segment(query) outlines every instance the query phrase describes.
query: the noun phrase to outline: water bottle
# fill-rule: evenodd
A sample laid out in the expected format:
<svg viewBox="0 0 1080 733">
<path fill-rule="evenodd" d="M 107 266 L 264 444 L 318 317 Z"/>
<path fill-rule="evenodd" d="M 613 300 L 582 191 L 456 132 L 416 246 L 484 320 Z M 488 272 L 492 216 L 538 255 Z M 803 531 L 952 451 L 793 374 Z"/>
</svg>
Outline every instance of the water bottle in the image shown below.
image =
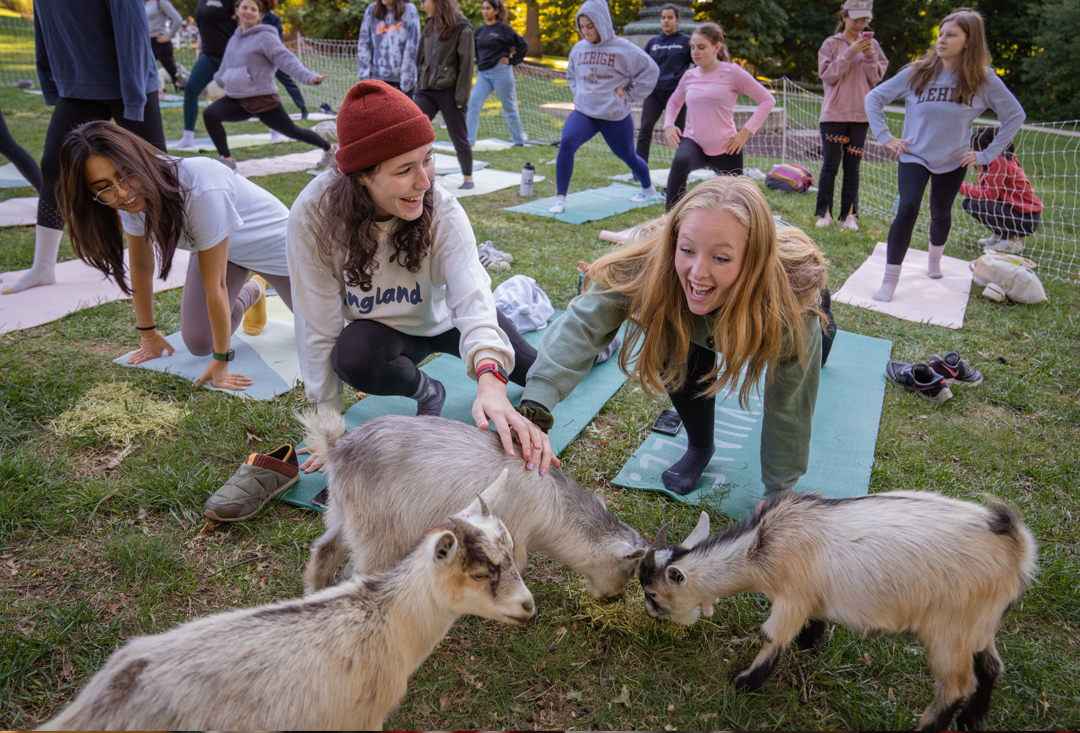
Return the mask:
<svg viewBox="0 0 1080 733">
<path fill-rule="evenodd" d="M 526 162 L 521 173 L 521 180 L 518 194 L 522 197 L 532 197 L 535 169 L 532 163 Z"/>
</svg>

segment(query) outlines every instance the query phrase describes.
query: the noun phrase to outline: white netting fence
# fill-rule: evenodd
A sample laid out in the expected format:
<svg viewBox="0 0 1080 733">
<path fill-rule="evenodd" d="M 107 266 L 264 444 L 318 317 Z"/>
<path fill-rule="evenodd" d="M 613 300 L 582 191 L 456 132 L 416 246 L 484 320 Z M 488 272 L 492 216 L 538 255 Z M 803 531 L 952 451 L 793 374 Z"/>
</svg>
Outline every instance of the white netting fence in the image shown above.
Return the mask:
<svg viewBox="0 0 1080 733">
<path fill-rule="evenodd" d="M 1026 124 L 1014 140 L 1019 160 L 1045 206 L 1038 232 L 1024 240 L 1024 255 L 1039 263 L 1043 276 L 1080 280 L 1080 230 L 1077 223 L 1080 193 L 1080 121 Z M 785 79 L 767 83 L 777 100 L 776 108 L 745 148 L 745 165 L 767 172 L 778 162 L 796 162 L 809 167 L 816 177 L 820 174 L 821 142 L 818 127 L 822 96 Z M 552 142 L 559 140 L 563 123 L 572 108 L 572 95 L 562 70 L 525 63 L 514 67 L 519 108 L 525 133 L 530 140 Z M 316 110 L 324 103 L 336 110 L 356 79 L 356 41 L 311 39 L 300 36 L 288 43 L 306 67 L 331 77 L 318 87 L 301 86 L 309 110 Z M 861 213 L 891 222 L 896 200 L 896 160 L 869 136 L 861 169 L 859 203 Z M 8 86 L 21 79 L 36 81 L 32 19 L 0 13 L 0 83 Z M 977 240 L 989 233 L 963 210 L 957 198 L 949 244 L 972 255 L 980 253 Z M 493 93 L 482 111 L 478 138 L 509 138 L 497 98 Z M 649 164 L 652 169 L 668 167 L 673 153 L 664 142 L 660 122 L 654 132 Z M 176 59 L 189 69 L 195 61 L 191 39 L 177 42 Z M 887 108 L 887 115 L 893 134 L 900 135 L 903 125 L 903 108 Z M 740 97 L 735 119 L 739 125 L 754 112 L 754 102 Z M 916 237 L 928 237 L 928 214 L 925 205 L 917 223 Z M 587 144 L 591 149 L 606 149 L 599 135 Z M 814 208 L 814 193 L 806 194 L 806 207 Z M 969 172 L 968 180 L 975 183 L 976 172 Z M 837 179 L 837 201 L 842 176 Z M 634 108 L 636 124 L 641 110 Z"/>
</svg>

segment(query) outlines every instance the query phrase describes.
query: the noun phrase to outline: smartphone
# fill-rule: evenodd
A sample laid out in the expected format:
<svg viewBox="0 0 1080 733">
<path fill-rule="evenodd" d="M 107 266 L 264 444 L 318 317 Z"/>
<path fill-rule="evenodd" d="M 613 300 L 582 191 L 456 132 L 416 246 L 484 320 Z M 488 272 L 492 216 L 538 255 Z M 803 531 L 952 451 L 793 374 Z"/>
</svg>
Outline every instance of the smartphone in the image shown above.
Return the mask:
<svg viewBox="0 0 1080 733">
<path fill-rule="evenodd" d="M 865 38 L 870 39 L 874 37 L 874 31 L 863 31 L 862 33 L 862 37 Z"/>
<path fill-rule="evenodd" d="M 678 434 L 681 428 L 682 422 L 676 411 L 668 409 L 664 409 L 661 413 L 652 426 L 652 430 L 658 432 L 669 435 L 674 436 Z"/>
<path fill-rule="evenodd" d="M 311 499 L 311 503 L 315 506 L 321 509 L 327 509 L 328 497 L 328 487 L 324 487 Z"/>
</svg>

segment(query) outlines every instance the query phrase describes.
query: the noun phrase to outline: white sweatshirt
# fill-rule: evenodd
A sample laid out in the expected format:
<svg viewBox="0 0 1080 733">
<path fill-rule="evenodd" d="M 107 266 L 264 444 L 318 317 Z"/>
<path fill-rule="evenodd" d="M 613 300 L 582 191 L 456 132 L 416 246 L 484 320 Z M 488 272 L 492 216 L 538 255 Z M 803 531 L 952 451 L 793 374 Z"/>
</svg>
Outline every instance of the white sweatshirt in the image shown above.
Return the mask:
<svg viewBox="0 0 1080 733">
<path fill-rule="evenodd" d="M 297 197 L 290 212 L 287 236 L 288 265 L 292 281 L 294 307 L 304 315 L 303 336 L 307 368 L 303 375 L 308 402 L 344 410 L 341 384 L 331 365 L 331 353 L 347 322 L 370 318 L 410 336 L 435 336 L 456 327 L 461 333 L 459 350 L 470 377 L 474 379 L 477 361 L 494 358 L 508 373 L 514 369 L 514 351 L 506 335 L 498 326 L 490 277 L 479 261 L 475 237 L 465 211 L 451 194 L 436 183 L 431 246 L 417 273 L 389 261 L 393 248 L 389 238 L 399 219 L 375 225 L 379 227 L 378 267 L 369 292 L 346 284 L 344 266 L 346 255 L 345 247 L 337 246 L 332 253 L 333 268 L 327 268 L 318 254 L 317 233 L 323 218 L 317 208 L 325 190 L 340 173 L 332 172 L 316 177 Z"/>
</svg>

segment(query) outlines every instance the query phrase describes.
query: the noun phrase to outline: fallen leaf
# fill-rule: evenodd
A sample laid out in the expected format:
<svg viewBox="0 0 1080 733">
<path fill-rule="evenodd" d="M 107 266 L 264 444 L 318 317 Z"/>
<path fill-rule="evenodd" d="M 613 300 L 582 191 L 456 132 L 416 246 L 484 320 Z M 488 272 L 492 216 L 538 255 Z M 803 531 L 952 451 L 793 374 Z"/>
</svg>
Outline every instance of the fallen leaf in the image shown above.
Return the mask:
<svg viewBox="0 0 1080 733">
<path fill-rule="evenodd" d="M 244 427 L 246 436 L 245 441 L 246 443 L 257 442 L 263 442 L 263 439 L 259 437 L 253 432 L 254 428 L 250 426 L 245 425 Z"/>
<path fill-rule="evenodd" d="M 137 512 L 137 516 L 134 523 L 137 525 L 143 524 L 147 524 L 149 520 L 149 516 L 148 512 L 145 507 L 140 507 Z"/>
<path fill-rule="evenodd" d="M 677 730 L 676 728 L 670 725 L 665 725 L 663 730 L 669 731 L 673 731 Z"/>
<path fill-rule="evenodd" d="M 858 661 L 868 665 L 872 663 L 872 658 L 871 654 L 867 651 Z"/>
<path fill-rule="evenodd" d="M 718 713 L 710 713 L 699 716 L 699 722 L 704 723 L 714 718 L 718 717 Z"/>
<path fill-rule="evenodd" d="M 567 633 L 567 628 L 565 627 L 560 627 L 556 632 L 556 636 L 559 637 Z"/>
<path fill-rule="evenodd" d="M 65 659 L 59 676 L 61 680 L 71 680 L 73 676 L 72 675 L 72 665 L 70 661 Z"/>
<path fill-rule="evenodd" d="M 669 712 L 674 711 L 675 707 L 674 704 L 670 704 L 666 707 Z"/>
<path fill-rule="evenodd" d="M 119 602 L 114 602 L 107 604 L 106 609 L 110 615 L 116 615 L 121 607 L 123 605 Z"/>
<path fill-rule="evenodd" d="M 583 698 L 583 691 L 574 690 L 567 693 L 566 698 L 581 701 Z"/>
<path fill-rule="evenodd" d="M 887 699 L 890 701 L 895 701 L 894 689 L 891 687 L 889 687 L 887 693 Z"/>
<path fill-rule="evenodd" d="M 440 697 L 440 709 L 444 711 L 449 707 L 449 703 L 448 699 L 445 694 Z"/>
<path fill-rule="evenodd" d="M 630 705 L 629 694 L 627 686 L 623 685 L 621 688 L 621 693 L 611 701 L 611 704 L 621 704 L 627 707 Z"/>
</svg>

